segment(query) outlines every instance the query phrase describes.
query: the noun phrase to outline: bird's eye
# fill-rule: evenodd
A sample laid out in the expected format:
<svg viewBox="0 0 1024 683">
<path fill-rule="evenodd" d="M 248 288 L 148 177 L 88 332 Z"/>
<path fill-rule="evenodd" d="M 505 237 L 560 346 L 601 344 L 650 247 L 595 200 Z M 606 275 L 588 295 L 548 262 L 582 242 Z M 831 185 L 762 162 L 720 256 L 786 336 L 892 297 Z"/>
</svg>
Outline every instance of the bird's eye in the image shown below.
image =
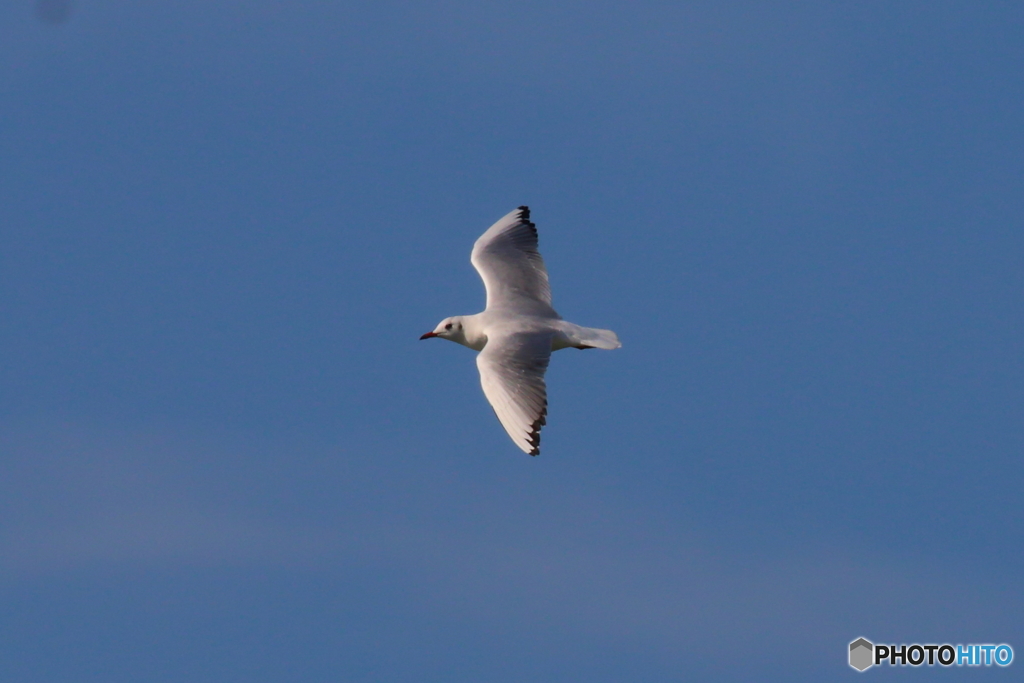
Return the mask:
<svg viewBox="0 0 1024 683">
<path fill-rule="evenodd" d="M 445 325 L 445 329 L 447 330 L 451 330 L 452 329 L 452 325 L 453 324 L 449 323 Z"/>
</svg>

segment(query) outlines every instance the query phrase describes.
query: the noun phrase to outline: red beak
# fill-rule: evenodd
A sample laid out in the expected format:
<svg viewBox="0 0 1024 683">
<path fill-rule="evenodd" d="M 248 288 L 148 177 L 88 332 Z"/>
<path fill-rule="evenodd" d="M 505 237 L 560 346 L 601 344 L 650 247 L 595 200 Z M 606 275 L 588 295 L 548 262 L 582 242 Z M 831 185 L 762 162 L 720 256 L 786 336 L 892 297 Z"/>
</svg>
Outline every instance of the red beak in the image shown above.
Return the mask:
<svg viewBox="0 0 1024 683">
<path fill-rule="evenodd" d="M 420 337 L 420 340 L 422 340 L 438 336 L 435 332 L 431 331 L 424 334 Z"/>
</svg>

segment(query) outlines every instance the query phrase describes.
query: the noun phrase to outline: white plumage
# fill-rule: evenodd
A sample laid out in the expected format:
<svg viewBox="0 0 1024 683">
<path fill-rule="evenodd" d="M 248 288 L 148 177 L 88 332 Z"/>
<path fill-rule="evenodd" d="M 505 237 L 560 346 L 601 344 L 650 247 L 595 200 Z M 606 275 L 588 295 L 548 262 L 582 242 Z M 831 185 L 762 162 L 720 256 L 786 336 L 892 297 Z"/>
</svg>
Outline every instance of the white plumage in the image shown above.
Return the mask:
<svg viewBox="0 0 1024 683">
<path fill-rule="evenodd" d="M 479 314 L 446 318 L 434 330 L 423 335 L 421 339 L 436 337 L 448 339 L 478 351 L 477 363 L 483 390 L 501 423 L 517 446 L 530 455 L 539 455 L 540 429 L 546 423 L 547 401 L 544 377 L 552 351 L 570 347 L 614 349 L 621 346 L 616 334 L 609 330 L 582 327 L 562 320 L 552 306 L 547 271 L 539 251 L 536 225 L 530 221 L 529 207 L 521 206 L 492 225 L 475 243 L 470 260 L 484 281 L 487 294 L 487 308 Z"/>
</svg>

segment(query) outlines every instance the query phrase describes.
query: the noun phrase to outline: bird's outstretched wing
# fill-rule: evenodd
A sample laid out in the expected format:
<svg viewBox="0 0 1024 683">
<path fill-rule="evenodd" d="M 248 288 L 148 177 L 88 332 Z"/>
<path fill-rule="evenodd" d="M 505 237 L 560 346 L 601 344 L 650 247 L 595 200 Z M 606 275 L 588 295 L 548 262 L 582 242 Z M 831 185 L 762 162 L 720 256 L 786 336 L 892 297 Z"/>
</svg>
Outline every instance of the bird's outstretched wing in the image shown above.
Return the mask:
<svg viewBox="0 0 1024 683">
<path fill-rule="evenodd" d="M 485 347 L 476 357 L 483 390 L 499 420 L 516 445 L 530 455 L 539 455 L 540 429 L 546 422 L 547 402 L 544 378 L 551 354 L 551 334 L 532 332 L 521 332 L 490 336 Z"/>
<path fill-rule="evenodd" d="M 538 238 L 535 224 L 530 221 L 529 207 L 521 206 L 496 222 L 476 241 L 471 256 L 471 262 L 479 273 L 485 284 L 487 295 L 486 309 L 510 308 L 524 313 L 531 312 L 546 316 L 558 317 L 551 306 L 551 295 L 547 272 L 542 258 L 538 250 Z"/>
</svg>

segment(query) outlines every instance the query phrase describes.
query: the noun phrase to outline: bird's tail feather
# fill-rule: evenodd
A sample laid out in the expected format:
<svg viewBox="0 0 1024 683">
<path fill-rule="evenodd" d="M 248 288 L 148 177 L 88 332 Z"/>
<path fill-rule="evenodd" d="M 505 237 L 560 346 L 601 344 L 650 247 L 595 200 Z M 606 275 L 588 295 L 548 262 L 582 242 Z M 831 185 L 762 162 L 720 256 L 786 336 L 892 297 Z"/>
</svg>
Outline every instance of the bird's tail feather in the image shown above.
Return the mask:
<svg viewBox="0 0 1024 683">
<path fill-rule="evenodd" d="M 575 335 L 582 347 L 591 347 L 609 350 L 616 349 L 621 347 L 621 343 L 615 332 L 609 330 L 593 328 L 579 327 Z"/>
</svg>

